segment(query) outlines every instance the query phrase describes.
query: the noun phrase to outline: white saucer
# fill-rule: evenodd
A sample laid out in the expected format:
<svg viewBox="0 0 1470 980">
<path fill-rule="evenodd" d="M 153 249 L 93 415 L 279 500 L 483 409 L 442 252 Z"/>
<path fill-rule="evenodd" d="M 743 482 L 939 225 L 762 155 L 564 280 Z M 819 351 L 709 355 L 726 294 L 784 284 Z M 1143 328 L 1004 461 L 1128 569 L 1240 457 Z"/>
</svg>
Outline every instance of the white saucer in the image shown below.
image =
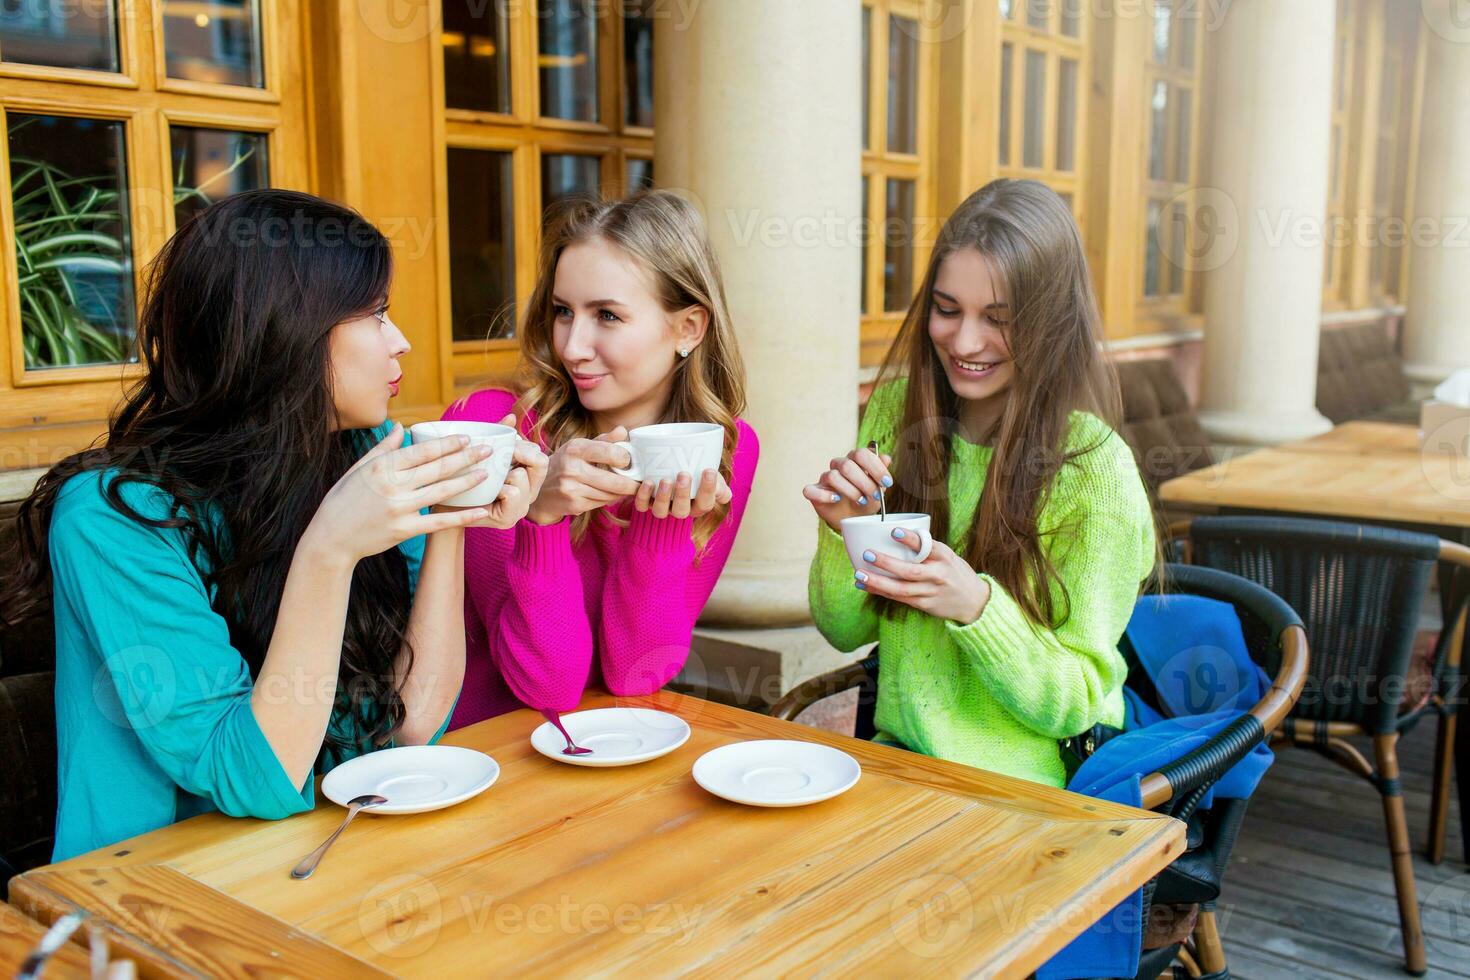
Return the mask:
<svg viewBox="0 0 1470 980">
<path fill-rule="evenodd" d="M 321 783 L 322 792 L 335 803 L 345 806 L 358 796 L 373 794 L 384 796 L 389 802 L 362 812 L 375 814 L 403 814 L 424 812 L 454 805 L 477 795 L 493 784 L 500 774 L 500 768 L 494 759 L 483 753 L 462 747 L 439 745 L 414 745 L 374 751 L 343 763 L 326 774 Z"/>
<path fill-rule="evenodd" d="M 811 804 L 837 796 L 855 785 L 862 772 L 857 761 L 845 752 L 822 744 L 791 740 L 756 740 L 729 744 L 707 752 L 695 762 L 692 772 L 695 781 L 708 792 L 734 802 L 763 807 L 787 807 Z"/>
<path fill-rule="evenodd" d="M 590 754 L 575 756 L 565 755 L 566 740 L 550 722 L 543 723 L 532 732 L 531 741 L 534 748 L 544 756 L 567 764 L 595 767 L 623 766 L 644 762 L 670 753 L 685 743 L 692 733 L 688 724 L 676 715 L 651 709 L 615 707 L 581 711 L 562 715 L 561 721 L 577 746 L 592 750 Z"/>
</svg>

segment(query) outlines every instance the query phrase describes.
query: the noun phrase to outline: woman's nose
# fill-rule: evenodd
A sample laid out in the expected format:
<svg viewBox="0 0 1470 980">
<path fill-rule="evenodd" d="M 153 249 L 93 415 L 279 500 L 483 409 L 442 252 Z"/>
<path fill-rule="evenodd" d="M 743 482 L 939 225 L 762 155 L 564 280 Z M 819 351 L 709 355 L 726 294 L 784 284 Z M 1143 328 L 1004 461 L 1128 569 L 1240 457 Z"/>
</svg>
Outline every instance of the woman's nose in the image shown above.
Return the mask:
<svg viewBox="0 0 1470 980">
<path fill-rule="evenodd" d="M 562 354 L 564 361 L 578 361 L 585 360 L 591 357 L 591 346 L 590 342 L 591 332 L 587 324 L 582 323 L 580 319 L 575 317 L 569 329 Z"/>
<path fill-rule="evenodd" d="M 390 318 L 385 317 L 384 326 L 387 333 L 387 337 L 393 357 L 400 357 L 410 352 L 411 345 L 403 333 Z"/>
</svg>

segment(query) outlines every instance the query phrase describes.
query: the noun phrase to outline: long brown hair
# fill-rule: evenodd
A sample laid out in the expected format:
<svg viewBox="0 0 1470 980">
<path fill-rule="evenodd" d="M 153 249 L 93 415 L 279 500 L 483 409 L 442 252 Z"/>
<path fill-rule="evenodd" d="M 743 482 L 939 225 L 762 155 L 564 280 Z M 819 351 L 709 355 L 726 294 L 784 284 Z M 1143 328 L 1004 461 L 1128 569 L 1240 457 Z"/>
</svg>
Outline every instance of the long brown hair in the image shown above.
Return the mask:
<svg viewBox="0 0 1470 980">
<path fill-rule="evenodd" d="M 531 435 L 553 450 L 571 440 L 597 436 L 595 423 L 576 395 L 571 378 L 554 348 L 555 305 L 552 299 L 557 266 L 563 251 L 575 244 L 601 238 L 631 258 L 647 276 L 664 311 L 671 313 L 699 305 L 708 312 L 708 326 L 703 340 L 687 358 L 677 359 L 670 401 L 660 421 L 717 423 L 726 430 L 720 471 L 727 483 L 731 479 L 733 450 L 737 439 L 736 418 L 745 411 L 745 373 L 728 308 L 718 261 L 699 213 L 687 201 L 667 191 L 643 191 L 623 200 L 573 199 L 554 214 L 543 236 L 536 282 L 521 329 L 522 356 L 516 414 L 536 413 Z M 728 505 L 720 505 L 694 523 L 693 536 L 697 549 L 702 549 L 726 516 Z M 585 514 L 573 521 L 573 533 L 580 538 L 593 514 Z"/>
<path fill-rule="evenodd" d="M 948 537 L 951 517 L 947 487 L 951 463 L 950 443 L 963 408 L 928 333 L 939 266 L 954 253 L 974 248 L 992 262 L 1011 312 L 1007 334 L 1014 374 L 1004 409 L 990 432 L 977 435 L 994 448 L 970 538 L 962 553 L 968 564 L 989 574 L 1007 590 L 1036 625 L 1054 629 L 1069 617 L 1069 596 L 1041 540 L 1064 529 L 1040 527 L 1040 518 L 1052 486 L 1062 468 L 1101 443 L 1068 448 L 1073 411 L 1092 412 L 1114 429 L 1122 412 L 1116 376 L 1101 352 L 1101 319 L 1078 229 L 1064 201 L 1052 190 L 1037 181 L 1000 179 L 975 192 L 950 216 L 939 235 L 921 285 L 879 375 L 879 385 L 906 375 L 907 389 L 893 448 L 895 485 L 887 502 L 891 512 L 928 512 L 936 540 Z"/>
</svg>

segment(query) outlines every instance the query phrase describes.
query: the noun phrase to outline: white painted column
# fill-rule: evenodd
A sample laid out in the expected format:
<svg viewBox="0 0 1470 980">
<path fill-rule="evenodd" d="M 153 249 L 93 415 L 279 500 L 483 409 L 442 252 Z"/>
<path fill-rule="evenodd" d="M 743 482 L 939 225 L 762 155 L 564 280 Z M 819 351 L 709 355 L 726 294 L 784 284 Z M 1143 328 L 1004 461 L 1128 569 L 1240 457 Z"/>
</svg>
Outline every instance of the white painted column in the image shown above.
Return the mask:
<svg viewBox="0 0 1470 980">
<path fill-rule="evenodd" d="M 1206 321 L 1200 419 L 1212 437 L 1230 444 L 1268 444 L 1313 436 L 1331 427 L 1314 407 L 1322 301 L 1328 188 L 1335 15 L 1334 0 L 1235 0 L 1212 40 L 1216 62 L 1217 96 L 1206 134 L 1208 168 L 1200 198 L 1220 213 L 1219 237 L 1209 244 L 1205 296 Z"/>
<path fill-rule="evenodd" d="M 748 372 L 748 419 L 761 440 L 760 464 L 739 537 L 702 621 L 728 625 L 770 626 L 808 622 L 807 575 L 816 540 L 815 516 L 800 492 L 832 456 L 849 450 L 856 435 L 860 300 L 860 0 L 723 0 L 670 8 L 671 16 L 656 21 L 656 183 L 686 194 L 702 209 L 721 262 L 732 313 Z"/>
<path fill-rule="evenodd" d="M 1470 8 L 1456 0 L 1427 0 L 1423 25 L 1426 31 L 1425 76 L 1413 210 L 1408 231 L 1410 258 L 1404 348 L 1407 373 L 1416 381 L 1438 382 L 1456 369 L 1470 367 L 1470 312 L 1465 303 L 1470 282 Z"/>
</svg>

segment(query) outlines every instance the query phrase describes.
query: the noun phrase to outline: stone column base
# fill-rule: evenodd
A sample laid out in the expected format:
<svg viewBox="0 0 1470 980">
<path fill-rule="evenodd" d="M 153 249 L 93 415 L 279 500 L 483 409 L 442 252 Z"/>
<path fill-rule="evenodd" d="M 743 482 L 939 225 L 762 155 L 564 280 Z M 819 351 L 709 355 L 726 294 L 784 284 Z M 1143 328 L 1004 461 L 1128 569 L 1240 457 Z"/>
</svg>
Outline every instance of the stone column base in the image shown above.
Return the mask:
<svg viewBox="0 0 1470 980">
<path fill-rule="evenodd" d="M 676 691 L 752 710 L 764 711 L 799 683 L 851 663 L 866 655 L 866 649 L 844 654 L 831 647 L 813 625 L 799 627 L 754 629 L 696 628 L 687 664 L 668 686 Z"/>
</svg>

